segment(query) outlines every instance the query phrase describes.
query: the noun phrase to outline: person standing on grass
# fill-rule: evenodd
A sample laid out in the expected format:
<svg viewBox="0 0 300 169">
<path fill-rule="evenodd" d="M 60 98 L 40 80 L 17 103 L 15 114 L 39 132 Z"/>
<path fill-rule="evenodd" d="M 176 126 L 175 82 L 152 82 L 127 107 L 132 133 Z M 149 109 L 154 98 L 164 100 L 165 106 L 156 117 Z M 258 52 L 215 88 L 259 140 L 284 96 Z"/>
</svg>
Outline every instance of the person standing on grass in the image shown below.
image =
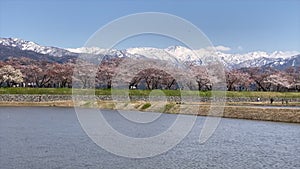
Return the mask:
<svg viewBox="0 0 300 169">
<path fill-rule="evenodd" d="M 274 100 L 273 98 L 270 98 L 270 102 L 271 104 L 275 101 Z"/>
</svg>

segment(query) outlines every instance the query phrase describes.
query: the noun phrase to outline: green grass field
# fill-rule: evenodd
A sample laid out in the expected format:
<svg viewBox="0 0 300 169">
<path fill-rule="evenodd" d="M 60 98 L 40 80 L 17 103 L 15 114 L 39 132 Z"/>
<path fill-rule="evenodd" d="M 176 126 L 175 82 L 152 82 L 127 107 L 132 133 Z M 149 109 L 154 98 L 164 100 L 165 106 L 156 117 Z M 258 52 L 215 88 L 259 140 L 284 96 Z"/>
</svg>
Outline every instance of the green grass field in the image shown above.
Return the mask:
<svg viewBox="0 0 300 169">
<path fill-rule="evenodd" d="M 72 89 L 70 88 L 0 88 L 0 94 L 52 94 L 71 95 L 72 93 Z M 236 91 L 230 91 L 226 92 L 226 97 L 255 97 L 268 98 L 272 97 L 277 98 L 275 97 L 284 98 L 300 98 L 300 92 L 268 92 L 244 91 L 240 92 Z M 98 89 L 94 90 L 88 89 L 77 89 L 74 93 L 81 94 L 92 94 L 95 92 L 96 95 L 112 95 L 110 94 L 119 95 L 127 95 L 126 91 L 127 92 L 129 91 L 129 95 L 136 96 L 147 96 L 152 93 L 151 92 L 151 90 L 120 90 L 115 89 L 111 90 L 105 89 Z M 211 91 L 191 91 L 169 90 L 163 90 L 164 94 L 167 96 L 179 96 L 181 95 L 196 96 L 198 95 L 202 97 L 209 97 L 213 96 Z M 219 92 L 214 92 L 216 96 L 220 94 L 222 95 L 225 93 Z"/>
</svg>

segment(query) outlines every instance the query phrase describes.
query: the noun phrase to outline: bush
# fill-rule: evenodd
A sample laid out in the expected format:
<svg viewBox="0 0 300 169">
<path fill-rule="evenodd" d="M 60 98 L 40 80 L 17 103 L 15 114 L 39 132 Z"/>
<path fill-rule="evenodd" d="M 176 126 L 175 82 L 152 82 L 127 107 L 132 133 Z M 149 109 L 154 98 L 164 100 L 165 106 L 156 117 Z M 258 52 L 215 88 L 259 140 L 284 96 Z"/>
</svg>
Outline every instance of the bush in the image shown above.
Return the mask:
<svg viewBox="0 0 300 169">
<path fill-rule="evenodd" d="M 143 110 L 144 110 L 150 107 L 151 105 L 151 103 L 146 103 L 140 108 Z"/>
<path fill-rule="evenodd" d="M 168 112 L 176 105 L 174 103 L 170 103 L 166 104 L 163 112 L 166 113 L 164 112 Z"/>
</svg>

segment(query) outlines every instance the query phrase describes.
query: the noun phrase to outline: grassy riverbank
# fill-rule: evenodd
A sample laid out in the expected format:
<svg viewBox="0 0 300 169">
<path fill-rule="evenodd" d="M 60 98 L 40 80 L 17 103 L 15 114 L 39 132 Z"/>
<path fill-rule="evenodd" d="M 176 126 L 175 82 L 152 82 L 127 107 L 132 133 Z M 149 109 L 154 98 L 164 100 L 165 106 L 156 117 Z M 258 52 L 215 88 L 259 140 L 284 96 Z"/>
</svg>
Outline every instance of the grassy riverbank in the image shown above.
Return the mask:
<svg viewBox="0 0 300 169">
<path fill-rule="evenodd" d="M 60 95 L 71 95 L 72 93 L 72 89 L 70 88 L 0 88 L 0 94 L 37 94 Z M 247 97 L 258 98 L 256 97 L 265 98 L 300 98 L 300 92 L 266 92 L 246 91 L 227 91 L 226 94 L 227 97 Z M 162 90 L 165 96 L 174 96 L 187 95 L 196 96 L 198 95 L 202 97 L 211 97 L 213 92 L 209 91 L 191 91 L 169 90 Z M 78 94 L 83 93 L 81 94 L 90 93 L 94 93 L 97 95 L 112 95 L 110 94 L 119 95 L 127 95 L 127 90 L 119 90 L 115 89 L 111 90 L 107 89 L 95 89 L 97 90 L 86 89 L 84 90 L 82 89 L 74 91 Z M 136 96 L 148 96 L 151 92 L 151 90 L 129 90 L 129 95 Z M 219 92 L 215 92 L 216 96 Z"/>
<path fill-rule="evenodd" d="M 224 108 L 224 112 L 222 113 L 222 117 L 248 119 L 263 120 L 287 122 L 293 122 L 300 123 L 300 110 L 296 108 L 292 109 L 289 107 L 300 106 L 300 102 L 288 102 L 288 104 L 281 102 L 281 99 L 286 98 L 300 98 L 300 92 L 243 92 L 230 91 L 225 94 L 230 98 L 268 98 L 260 102 L 227 102 Z M 156 102 L 134 101 L 126 102 L 102 101 L 93 102 L 87 101 L 82 101 L 75 104 L 70 100 L 65 101 L 37 102 L 26 102 L 18 101 L 0 102 L 0 106 L 46 106 L 67 107 L 71 107 L 75 106 L 82 107 L 106 109 L 131 110 L 135 110 L 176 114 L 180 113 L 198 115 L 204 116 L 209 115 L 209 111 L 211 108 L 210 102 L 200 103 L 186 103 L 178 104 L 175 102 L 168 102 L 167 104 L 163 104 L 158 101 Z M 0 94 L 47 95 L 72 95 L 72 88 L 0 88 Z M 211 91 L 194 91 L 162 90 L 164 96 L 179 96 L 183 93 L 185 95 L 207 97 L 213 96 Z M 85 90 L 77 90 L 76 94 L 92 94 L 93 91 L 97 95 L 128 95 L 127 90 L 107 90 L 97 89 L 95 90 L 87 89 Z M 129 90 L 129 95 L 134 96 L 144 96 L 153 95 L 150 90 Z M 273 104 L 269 103 L 269 98 L 273 98 L 277 98 Z M 162 92 L 157 92 L 158 96 L 162 94 Z M 271 106 L 278 106 L 275 108 Z"/>
<path fill-rule="evenodd" d="M 268 103 L 264 104 L 250 103 L 227 103 L 224 108 L 224 112 L 220 114 L 216 115 L 210 114 L 211 106 L 209 103 L 200 103 L 178 104 L 174 102 L 169 102 L 166 104 L 159 102 L 151 102 L 151 103 L 143 101 L 121 102 L 108 101 L 104 101 L 90 102 L 86 101 L 78 102 L 75 104 L 71 101 L 54 101 L 52 102 L 0 102 L 0 106 L 42 106 L 65 107 L 70 107 L 77 106 L 75 107 L 96 108 L 102 109 L 121 110 L 135 110 L 152 112 L 156 112 L 176 114 L 185 114 L 205 116 L 209 115 L 212 116 L 219 116 L 227 118 L 249 119 L 254 120 L 261 120 L 283 122 L 287 122 L 300 123 L 300 109 L 294 109 L 290 107 L 280 107 L 280 104 L 270 106 Z M 300 106 L 300 103 L 294 103 L 290 106 Z"/>
</svg>

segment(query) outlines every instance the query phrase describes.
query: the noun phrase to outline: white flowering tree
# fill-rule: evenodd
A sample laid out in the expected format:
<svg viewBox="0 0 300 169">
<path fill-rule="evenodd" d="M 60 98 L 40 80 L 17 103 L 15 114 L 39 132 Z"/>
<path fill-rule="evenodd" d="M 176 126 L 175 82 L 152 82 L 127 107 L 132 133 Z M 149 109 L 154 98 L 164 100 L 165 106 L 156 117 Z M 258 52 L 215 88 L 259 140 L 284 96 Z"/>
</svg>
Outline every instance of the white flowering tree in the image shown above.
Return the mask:
<svg viewBox="0 0 300 169">
<path fill-rule="evenodd" d="M 225 73 L 227 86 L 229 92 L 230 91 L 237 90 L 241 90 L 237 88 L 244 87 L 242 88 L 247 89 L 252 81 L 248 73 L 240 71 L 241 70 L 227 70 Z"/>
<path fill-rule="evenodd" d="M 10 87 L 14 84 L 15 84 L 23 82 L 23 75 L 19 69 L 15 69 L 13 66 L 9 65 L 6 65 L 0 68 L 0 85 L 3 85 L 1 84 L 6 83 L 8 87 Z"/>
<path fill-rule="evenodd" d="M 118 66 L 122 61 L 124 59 L 120 58 L 113 58 L 115 59 L 106 60 L 102 61 L 100 65 L 98 66 L 98 70 L 96 74 L 96 83 L 102 86 L 105 86 L 105 88 L 110 89 L 112 86 L 112 80 L 116 73 L 117 73 L 116 70 Z"/>
<path fill-rule="evenodd" d="M 76 64 L 75 66 L 74 64 L 73 75 L 73 87 L 78 88 L 85 88 L 83 89 L 90 88 L 94 88 L 95 86 L 95 80 L 97 69 L 97 65 L 94 64 L 86 61 L 80 60 L 78 60 Z"/>
<path fill-rule="evenodd" d="M 210 90 L 212 85 L 212 83 L 211 83 L 208 71 L 206 67 L 202 66 L 200 66 L 194 65 L 190 67 L 194 76 L 194 78 L 196 81 L 198 86 L 198 90 Z"/>
</svg>

